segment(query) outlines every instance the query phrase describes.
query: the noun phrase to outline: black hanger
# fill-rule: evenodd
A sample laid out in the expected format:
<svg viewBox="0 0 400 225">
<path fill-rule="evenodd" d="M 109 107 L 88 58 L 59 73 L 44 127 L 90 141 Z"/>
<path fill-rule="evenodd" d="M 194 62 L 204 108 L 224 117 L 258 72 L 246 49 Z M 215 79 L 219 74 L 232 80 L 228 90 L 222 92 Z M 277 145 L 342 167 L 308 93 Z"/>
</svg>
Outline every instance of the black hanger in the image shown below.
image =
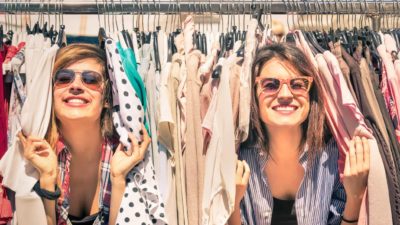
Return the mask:
<svg viewBox="0 0 400 225">
<path fill-rule="evenodd" d="M 50 28 L 50 30 L 48 32 L 48 37 L 50 38 L 52 46 L 54 43 L 55 45 L 55 37 L 54 26 L 53 24 Z"/>
<path fill-rule="evenodd" d="M 32 32 L 32 31 L 29 25 L 27 23 L 26 25 L 26 31 L 28 35 L 33 33 Z"/>
<path fill-rule="evenodd" d="M 256 7 L 257 6 L 253 5 L 251 7 L 253 10 L 253 14 L 252 18 L 253 18 L 257 19 L 258 23 L 258 27 L 261 31 L 262 32 L 263 32 L 265 28 L 261 22 L 261 17 L 263 14 L 263 8 L 261 8 L 257 10 L 256 11 Z"/>
<path fill-rule="evenodd" d="M 49 37 L 48 31 L 47 28 L 47 24 L 48 26 L 47 22 L 45 22 L 42 28 L 42 32 L 43 36 L 47 38 L 48 37 Z"/>
<path fill-rule="evenodd" d="M 219 42 L 221 49 L 219 53 L 219 57 L 217 58 L 221 58 L 224 57 L 226 45 L 225 44 L 225 37 L 224 33 L 221 33 L 219 38 Z"/>
<path fill-rule="evenodd" d="M 64 39 L 63 41 L 64 35 L 65 25 L 60 25 L 60 29 L 58 35 L 57 45 L 61 48 L 61 47 L 65 47 L 66 43 L 64 43 Z"/>
<path fill-rule="evenodd" d="M 325 51 L 318 43 L 314 35 L 310 32 L 304 32 L 304 36 L 307 41 L 308 42 L 310 47 L 314 54 L 321 53 L 323 53 Z"/>
<path fill-rule="evenodd" d="M 159 54 L 158 39 L 158 33 L 159 32 L 155 31 L 153 33 L 153 45 L 155 60 L 156 67 L 156 71 L 161 71 L 161 66 Z"/>
<path fill-rule="evenodd" d="M 207 38 L 205 34 L 204 33 L 201 35 L 201 39 L 203 50 L 203 54 L 207 55 L 208 53 L 207 42 Z"/>
<path fill-rule="evenodd" d="M 149 44 L 150 44 L 151 40 L 152 33 L 150 32 L 144 35 L 146 36 L 144 37 L 145 39 L 144 38 L 144 43 Z"/>
<path fill-rule="evenodd" d="M 232 32 L 228 32 L 225 36 L 225 46 L 226 44 L 225 50 L 228 51 L 232 50 L 234 45 L 234 39 L 233 35 L 234 36 Z"/>
<path fill-rule="evenodd" d="M 219 79 L 222 71 L 222 67 L 221 65 L 217 65 L 215 69 L 214 69 L 212 74 L 212 78 L 217 79 Z"/>
<path fill-rule="evenodd" d="M 122 30 L 121 33 L 124 39 L 126 45 L 128 49 L 133 49 L 133 44 L 130 34 L 126 31 L 128 30 Z"/>
<path fill-rule="evenodd" d="M 202 39 L 201 33 L 199 32 L 197 32 L 197 46 L 200 51 L 204 54 L 204 49 Z"/>
<path fill-rule="evenodd" d="M 99 28 L 98 36 L 98 40 L 99 46 L 101 49 L 105 49 L 105 42 L 108 37 L 107 37 L 105 29 L 102 27 Z"/>
<path fill-rule="evenodd" d="M 174 34 L 172 33 L 170 33 L 168 37 L 168 51 L 167 62 L 171 62 L 172 60 L 172 56 L 174 53 L 173 54 L 174 42 L 173 44 L 174 38 Z"/>
<path fill-rule="evenodd" d="M 36 22 L 33 28 L 33 34 L 41 33 L 40 26 L 39 27 L 39 22 Z"/>
</svg>

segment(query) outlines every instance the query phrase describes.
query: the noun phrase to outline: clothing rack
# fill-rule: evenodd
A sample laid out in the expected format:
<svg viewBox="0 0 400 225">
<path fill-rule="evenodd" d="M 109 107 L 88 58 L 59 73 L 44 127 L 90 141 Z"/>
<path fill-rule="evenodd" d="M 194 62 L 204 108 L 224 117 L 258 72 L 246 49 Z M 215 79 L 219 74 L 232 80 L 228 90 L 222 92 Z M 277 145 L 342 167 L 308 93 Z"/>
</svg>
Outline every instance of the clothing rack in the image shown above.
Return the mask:
<svg viewBox="0 0 400 225">
<path fill-rule="evenodd" d="M 47 0 L 18 1 L 4 0 L 0 4 L 0 12 L 15 13 L 26 12 L 52 14 L 56 13 L 71 14 L 78 14 L 129 13 L 184 13 L 182 12 L 202 13 L 209 12 L 223 14 L 250 14 L 259 9 L 263 9 L 265 13 L 280 14 L 294 13 L 299 14 L 366 14 L 371 16 L 375 16 L 385 14 L 399 14 L 400 10 L 400 2 L 397 0 L 388 1 L 378 0 L 372 1 L 368 0 L 352 1 L 339 0 L 333 1 L 332 0 L 290 1 L 281 0 L 251 1 L 247 0 L 219 1 L 212 0 L 206 1 L 159 1 L 155 0 L 151 1 L 104 0 L 89 1 L 57 0 L 53 1 Z"/>
</svg>

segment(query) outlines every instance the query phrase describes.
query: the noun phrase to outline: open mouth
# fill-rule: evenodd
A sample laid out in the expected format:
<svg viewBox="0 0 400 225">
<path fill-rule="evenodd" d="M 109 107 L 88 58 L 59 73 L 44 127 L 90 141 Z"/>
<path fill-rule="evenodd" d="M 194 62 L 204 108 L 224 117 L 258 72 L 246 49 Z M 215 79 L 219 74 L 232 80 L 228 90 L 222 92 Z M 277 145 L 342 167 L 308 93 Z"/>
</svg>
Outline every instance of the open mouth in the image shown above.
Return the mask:
<svg viewBox="0 0 400 225">
<path fill-rule="evenodd" d="M 288 113 L 293 112 L 298 109 L 298 107 L 293 105 L 278 105 L 271 108 L 274 110 L 280 112 Z"/>
<path fill-rule="evenodd" d="M 70 97 L 65 99 L 64 98 L 64 102 L 69 105 L 74 106 L 80 106 L 88 104 L 89 102 L 88 100 L 83 98 L 77 97 Z"/>
</svg>

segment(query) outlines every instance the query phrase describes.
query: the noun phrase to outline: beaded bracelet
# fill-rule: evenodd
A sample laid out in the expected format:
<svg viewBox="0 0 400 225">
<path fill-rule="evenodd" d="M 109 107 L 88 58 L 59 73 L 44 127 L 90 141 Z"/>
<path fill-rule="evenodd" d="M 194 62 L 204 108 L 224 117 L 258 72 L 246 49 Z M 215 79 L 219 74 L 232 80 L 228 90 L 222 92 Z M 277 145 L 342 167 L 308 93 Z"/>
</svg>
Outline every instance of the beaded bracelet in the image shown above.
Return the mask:
<svg viewBox="0 0 400 225">
<path fill-rule="evenodd" d="M 61 191 L 57 184 L 56 186 L 55 184 L 55 192 L 51 192 L 43 189 L 41 189 L 40 185 L 40 181 L 37 181 L 33 188 L 33 190 L 41 197 L 50 200 L 54 200 L 58 199 L 61 195 Z"/>
</svg>

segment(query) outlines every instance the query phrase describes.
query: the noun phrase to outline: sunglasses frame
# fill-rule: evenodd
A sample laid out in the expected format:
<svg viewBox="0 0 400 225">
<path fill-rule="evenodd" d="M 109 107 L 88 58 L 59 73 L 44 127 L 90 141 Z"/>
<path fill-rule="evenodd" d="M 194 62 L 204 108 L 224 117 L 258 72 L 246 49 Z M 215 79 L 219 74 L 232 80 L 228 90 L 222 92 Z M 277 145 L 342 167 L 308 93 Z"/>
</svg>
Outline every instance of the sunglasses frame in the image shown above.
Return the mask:
<svg viewBox="0 0 400 225">
<path fill-rule="evenodd" d="M 255 82 L 255 87 L 261 89 L 259 96 L 264 93 L 267 96 L 272 96 L 278 94 L 284 84 L 286 84 L 293 95 L 302 95 L 295 92 L 297 91 L 293 91 L 292 86 L 291 88 L 290 82 L 295 79 L 299 79 L 299 78 L 308 80 L 309 84 L 307 90 L 303 93 L 309 93 L 310 90 L 313 83 L 313 77 L 307 76 L 302 76 L 298 77 L 283 79 L 272 77 L 265 78 L 259 79 Z M 264 89 L 260 87 L 260 83 L 267 79 L 274 79 L 279 80 L 279 88 L 273 93 L 269 93 L 267 94 Z"/>
<path fill-rule="evenodd" d="M 79 74 L 81 81 L 83 85 L 91 90 L 95 90 L 96 91 L 100 90 L 104 81 L 104 80 L 103 76 L 99 73 L 95 71 L 91 70 L 87 70 L 77 71 L 71 69 L 67 69 L 63 68 L 65 69 L 61 69 L 56 72 L 52 80 L 53 80 L 53 87 L 56 88 L 62 88 L 67 87 L 73 83 L 75 81 L 77 74 Z M 73 76 L 69 83 L 57 84 L 57 77 L 60 72 L 62 72 L 63 71 L 67 71 L 72 72 Z M 98 82 L 98 84 L 89 84 L 84 81 L 84 75 L 82 75 L 86 72 L 88 72 L 92 73 L 97 74 L 99 79 L 95 78 Z M 61 87 L 56 87 L 59 86 Z"/>
</svg>

